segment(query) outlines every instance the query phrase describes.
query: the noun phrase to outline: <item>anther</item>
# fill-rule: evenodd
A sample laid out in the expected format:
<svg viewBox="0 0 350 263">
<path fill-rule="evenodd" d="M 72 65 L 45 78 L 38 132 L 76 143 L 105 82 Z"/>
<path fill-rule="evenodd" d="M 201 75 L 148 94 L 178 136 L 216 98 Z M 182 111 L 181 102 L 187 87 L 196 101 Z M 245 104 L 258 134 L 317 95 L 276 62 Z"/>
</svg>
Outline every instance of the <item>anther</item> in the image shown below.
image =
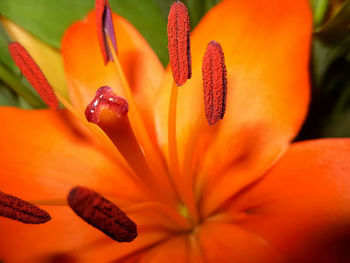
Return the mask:
<svg viewBox="0 0 350 263">
<path fill-rule="evenodd" d="M 15 63 L 22 73 L 26 78 L 29 82 L 35 89 L 44 102 L 48 105 L 50 109 L 54 109 L 54 110 L 58 109 L 59 105 L 58 100 L 51 86 L 38 66 L 33 59 L 25 49 L 22 45 L 16 42 L 11 42 L 8 46 L 9 51 Z"/>
<path fill-rule="evenodd" d="M 209 124 L 209 125 L 213 125 L 217 122 L 224 117 L 226 105 L 227 85 L 227 75 L 223 51 L 219 43 L 214 41 L 213 41 L 208 44 L 203 60 L 202 71 L 203 84 L 204 92 L 204 99 L 206 118 Z"/>
<path fill-rule="evenodd" d="M 119 242 L 130 242 L 136 238 L 137 234 L 137 226 L 123 211 L 114 204 L 97 193 L 87 188 L 81 187 L 75 187 L 70 192 L 67 198 L 69 205 L 76 214 L 89 224 L 98 229 L 113 239 Z"/>
<path fill-rule="evenodd" d="M 172 4 L 168 17 L 168 23 L 167 27 L 168 35 L 168 47 L 170 63 L 174 79 L 177 85 L 180 86 L 184 84 L 186 80 L 191 78 L 191 63 L 190 40 L 190 25 L 188 13 L 186 6 L 180 1 L 177 1 Z"/>
<path fill-rule="evenodd" d="M 96 16 L 97 34 L 100 47 L 104 60 L 105 65 L 110 61 L 113 61 L 113 56 L 107 41 L 107 34 L 111 40 L 113 47 L 117 54 L 117 44 L 115 36 L 115 32 L 113 24 L 111 9 L 108 0 L 96 0 L 95 4 Z"/>
<path fill-rule="evenodd" d="M 1 216 L 22 222 L 28 224 L 41 224 L 51 220 L 50 215 L 45 211 L 36 206 L 14 196 L 4 193 L 0 191 L 0 216 Z"/>
</svg>

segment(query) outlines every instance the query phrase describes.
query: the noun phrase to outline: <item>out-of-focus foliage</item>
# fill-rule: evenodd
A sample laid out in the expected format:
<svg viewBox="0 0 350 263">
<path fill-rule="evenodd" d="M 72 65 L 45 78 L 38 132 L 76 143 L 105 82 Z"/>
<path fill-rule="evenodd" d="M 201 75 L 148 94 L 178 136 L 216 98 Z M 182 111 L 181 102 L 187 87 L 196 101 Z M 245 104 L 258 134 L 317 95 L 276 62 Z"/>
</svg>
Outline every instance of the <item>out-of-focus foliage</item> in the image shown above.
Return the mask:
<svg viewBox="0 0 350 263">
<path fill-rule="evenodd" d="M 333 1 L 313 0 L 313 7 L 322 9 L 321 11 L 315 10 L 314 13 L 315 28 L 312 49 L 311 74 L 313 89 L 309 115 L 301 133 L 298 139 L 305 139 L 323 137 L 350 137 L 350 1 Z M 326 9 L 322 4 L 326 3 Z"/>
</svg>

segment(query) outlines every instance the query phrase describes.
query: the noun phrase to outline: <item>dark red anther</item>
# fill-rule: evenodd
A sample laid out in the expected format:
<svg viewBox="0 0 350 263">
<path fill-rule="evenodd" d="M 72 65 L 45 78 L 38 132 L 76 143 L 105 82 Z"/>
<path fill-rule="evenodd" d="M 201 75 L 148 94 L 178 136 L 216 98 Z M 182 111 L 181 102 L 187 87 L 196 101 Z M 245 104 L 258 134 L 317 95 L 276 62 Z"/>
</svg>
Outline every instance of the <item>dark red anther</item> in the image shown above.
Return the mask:
<svg viewBox="0 0 350 263">
<path fill-rule="evenodd" d="M 116 114 L 113 115 L 118 118 L 122 118 L 124 116 L 128 113 L 128 104 L 126 100 L 116 95 L 110 87 L 106 86 L 101 86 L 96 92 L 95 98 L 92 101 L 87 107 L 85 111 L 85 114 L 88 121 L 97 124 L 100 122 L 100 118 L 102 110 L 107 110 Z"/>
<path fill-rule="evenodd" d="M 25 49 L 22 45 L 16 42 L 11 42 L 8 46 L 9 51 L 15 63 L 20 70 L 29 82 L 35 89 L 42 99 L 49 107 L 49 108 L 54 110 L 58 109 L 59 105 L 58 100 L 51 86 L 38 66 L 33 59 Z"/>
<path fill-rule="evenodd" d="M 31 224 L 41 224 L 51 220 L 50 215 L 45 211 L 36 206 L 18 198 L 0 191 L 0 216 L 16 220 L 24 223 Z"/>
<path fill-rule="evenodd" d="M 97 193 L 87 188 L 81 187 L 75 187 L 70 192 L 67 198 L 69 206 L 71 207 L 76 214 L 89 224 L 100 230 L 108 236 L 119 242 L 130 242 L 136 238 L 137 234 L 137 226 L 124 212 L 111 202 L 107 200 Z"/>
<path fill-rule="evenodd" d="M 214 41 L 213 41 L 208 44 L 206 51 L 204 55 L 202 69 L 202 73 L 204 92 L 204 99 L 206 118 L 209 124 L 209 125 L 213 125 L 218 121 L 224 117 L 226 105 L 227 85 L 227 75 L 223 51 L 219 43 Z"/>
<path fill-rule="evenodd" d="M 180 86 L 184 84 L 186 80 L 191 78 L 191 63 L 190 40 L 190 25 L 188 13 L 186 6 L 180 1 L 177 1 L 172 4 L 168 17 L 168 24 L 167 28 L 168 32 L 168 47 L 170 63 L 174 79 L 177 85 Z"/>
<path fill-rule="evenodd" d="M 108 35 L 117 54 L 117 45 L 115 36 L 115 32 L 113 24 L 111 8 L 107 0 L 96 0 L 95 4 L 96 16 L 97 34 L 102 55 L 103 55 L 105 65 L 110 61 L 113 61 L 113 57 L 107 39 Z"/>
</svg>

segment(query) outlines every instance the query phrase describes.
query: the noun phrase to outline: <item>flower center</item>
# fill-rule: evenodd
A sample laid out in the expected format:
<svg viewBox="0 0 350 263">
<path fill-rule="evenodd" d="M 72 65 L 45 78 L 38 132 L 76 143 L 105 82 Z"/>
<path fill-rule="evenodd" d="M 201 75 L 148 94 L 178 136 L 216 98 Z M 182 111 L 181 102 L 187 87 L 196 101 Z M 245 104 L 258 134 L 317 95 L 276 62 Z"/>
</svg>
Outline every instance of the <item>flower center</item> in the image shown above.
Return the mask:
<svg viewBox="0 0 350 263">
<path fill-rule="evenodd" d="M 97 30 L 100 47 L 105 64 L 113 61 L 125 94 L 125 99 L 116 95 L 110 87 L 104 86 L 98 89 L 95 97 L 87 107 L 85 113 L 87 120 L 99 126 L 113 143 L 134 172 L 134 179 L 144 191 L 149 207 L 156 207 L 162 212 L 164 217 L 171 220 L 182 231 L 190 232 L 198 226 L 202 220 L 199 212 L 194 190 L 195 186 L 193 177 L 190 175 L 191 165 L 196 139 L 202 126 L 201 120 L 195 125 L 181 170 L 179 162 L 176 137 L 176 111 L 178 96 L 178 88 L 183 85 L 192 76 L 190 46 L 190 30 L 188 13 L 185 5 L 178 1 L 174 2 L 171 7 L 168 19 L 168 42 L 170 63 L 173 76 L 173 81 L 169 106 L 168 131 L 169 164 L 164 164 L 164 157 L 160 155 L 152 140 L 139 111 L 117 55 L 117 46 L 110 7 L 107 0 L 96 0 L 96 8 Z M 92 190 L 80 186 L 72 189 L 67 198 L 68 204 L 77 215 L 115 240 L 122 242 L 129 242 L 137 236 L 136 224 L 128 218 L 126 214 L 115 205 Z M 226 70 L 222 48 L 219 43 L 213 41 L 208 44 L 203 60 L 202 75 L 203 80 L 205 113 L 209 125 L 213 125 L 223 118 L 226 104 Z M 19 43 L 11 43 L 9 47 L 10 52 L 17 65 L 45 102 L 52 109 L 58 109 L 58 100 L 52 88 L 36 64 L 24 48 Z M 40 223 L 48 221 L 50 217 L 38 208 L 0 192 L 0 214 L 25 222 Z"/>
</svg>

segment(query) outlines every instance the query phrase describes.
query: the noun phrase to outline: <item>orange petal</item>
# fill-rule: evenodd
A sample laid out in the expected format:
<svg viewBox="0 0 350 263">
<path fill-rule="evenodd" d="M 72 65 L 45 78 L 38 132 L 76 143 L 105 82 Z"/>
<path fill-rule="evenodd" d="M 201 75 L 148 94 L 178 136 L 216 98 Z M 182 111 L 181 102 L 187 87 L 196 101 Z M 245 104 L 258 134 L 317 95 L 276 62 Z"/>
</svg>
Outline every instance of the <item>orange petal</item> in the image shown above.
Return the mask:
<svg viewBox="0 0 350 263">
<path fill-rule="evenodd" d="M 131 243 L 117 243 L 92 227 L 75 215 L 74 212 L 67 207 L 44 207 L 54 219 L 49 222 L 38 227 L 33 227 L 4 218 L 0 218 L 0 229 L 1 233 L 0 238 L 0 258 L 6 262 L 26 262 L 30 263 L 47 262 L 74 262 L 78 263 L 109 262 L 114 262 L 125 255 L 147 248 L 165 239 L 168 233 L 157 230 L 145 232 L 141 232 L 139 236 Z M 138 222 L 138 217 L 134 219 Z"/>
<path fill-rule="evenodd" d="M 127 256 L 127 257 L 120 258 L 114 263 L 161 263 L 165 262 L 174 263 L 182 263 L 189 262 L 189 251 L 188 238 L 186 234 L 178 234 L 168 239 L 158 243 L 154 246 L 152 246 L 147 249 L 136 252 Z"/>
<path fill-rule="evenodd" d="M 123 168 L 116 160 L 108 159 L 103 153 L 92 147 L 94 144 L 83 136 L 71 115 L 65 111 L 52 111 L 48 110 L 32 111 L 26 111 L 14 108 L 1 107 L 0 112 L 1 133 L 0 140 L 2 147 L 0 154 L 1 172 L 0 189 L 26 200 L 33 200 L 65 198 L 72 186 L 80 185 L 89 187 L 106 195 L 118 197 L 125 194 L 136 198 L 140 191 L 128 176 L 128 170 Z M 117 192 L 121 186 L 124 191 Z"/>
<path fill-rule="evenodd" d="M 307 141 L 293 144 L 287 152 L 261 180 L 249 188 L 239 197 L 231 202 L 231 210 L 233 218 L 237 218 L 237 213 L 244 214 L 240 219 L 236 219 L 234 223 L 246 228 L 265 238 L 292 262 L 350 262 L 349 246 L 350 226 L 350 139 L 325 139 L 323 140 Z"/>
<path fill-rule="evenodd" d="M 195 147 L 199 161 L 193 164 L 199 177 L 199 182 L 210 186 L 210 190 L 204 189 L 204 197 L 216 187 L 216 192 L 210 195 L 214 197 L 227 182 L 221 184 L 218 178 L 229 167 L 236 165 L 235 177 L 240 179 L 244 185 L 256 179 L 263 174 L 286 148 L 288 144 L 297 133 L 305 117 L 309 99 L 309 84 L 308 69 L 311 28 L 311 15 L 308 1 L 301 0 L 293 1 L 270 0 L 268 6 L 264 1 L 252 0 L 245 1 L 237 0 L 226 0 L 217 5 L 207 14 L 194 31 L 191 39 L 193 76 L 185 85 L 178 89 L 177 122 L 177 133 L 178 149 L 181 161 L 196 160 L 193 156 L 185 157 L 185 153 L 191 142 Z M 227 70 L 227 98 L 226 111 L 223 121 L 210 128 L 205 122 L 201 65 L 206 46 L 212 40 L 219 42 L 223 48 Z M 166 153 L 167 151 L 167 124 L 169 101 L 171 86 L 170 68 L 168 68 L 167 77 L 160 94 L 158 107 L 155 112 L 156 126 L 159 133 L 158 139 Z M 212 200 L 210 206 L 206 209 L 211 210 L 242 186 L 233 186 L 233 188 L 216 200 Z M 193 143 L 196 137 L 190 134 L 201 124 L 199 140 Z M 220 184 L 217 188 L 215 184 Z"/>
<path fill-rule="evenodd" d="M 144 253 L 140 259 L 135 262 L 146 263 L 150 262 L 155 263 L 162 263 L 166 262 L 173 263 L 182 263 L 189 262 L 189 253 L 188 239 L 186 234 L 179 234 L 179 235 L 172 237 L 168 240 L 150 249 Z M 124 263 L 126 261 L 119 261 Z"/>
<path fill-rule="evenodd" d="M 112 62 L 105 66 L 98 42 L 96 27 L 96 22 L 95 13 L 91 12 L 85 20 L 74 24 L 66 31 L 62 43 L 62 51 L 69 89 L 73 102 L 82 112 L 94 96 L 96 91 L 99 87 L 107 85 L 113 88 L 119 96 L 125 97 L 118 76 Z M 144 115 L 148 115 L 154 103 L 155 95 L 162 79 L 164 70 L 156 55 L 136 29 L 125 20 L 117 15 L 113 14 L 113 18 L 116 34 L 119 58 L 125 74 L 131 88 L 135 96 L 136 102 Z"/>
<path fill-rule="evenodd" d="M 257 262 L 261 263 L 274 262 L 274 263 L 283 262 L 283 258 L 274 247 L 261 237 L 247 230 L 241 228 L 236 225 L 222 222 L 212 222 L 208 221 L 199 227 L 197 235 L 198 245 L 203 253 L 204 262 L 213 263 L 217 262 L 224 263 L 240 262 L 249 263 Z"/>
</svg>

